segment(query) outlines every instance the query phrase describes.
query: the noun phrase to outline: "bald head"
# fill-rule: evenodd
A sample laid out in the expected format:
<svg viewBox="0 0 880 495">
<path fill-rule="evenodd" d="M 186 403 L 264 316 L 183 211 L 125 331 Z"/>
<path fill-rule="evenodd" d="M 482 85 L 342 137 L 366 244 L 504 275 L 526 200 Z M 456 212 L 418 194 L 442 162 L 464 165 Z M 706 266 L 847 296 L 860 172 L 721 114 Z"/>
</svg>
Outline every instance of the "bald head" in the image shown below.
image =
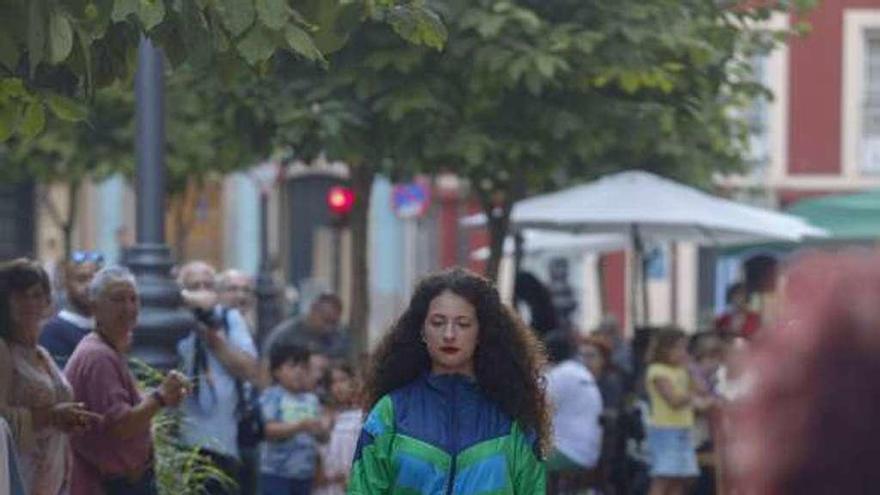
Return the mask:
<svg viewBox="0 0 880 495">
<path fill-rule="evenodd" d="M 177 279 L 179 285 L 184 289 L 192 291 L 199 290 L 207 290 L 216 291 L 216 271 L 213 266 L 203 261 L 193 261 L 187 263 L 180 268 Z"/>
<path fill-rule="evenodd" d="M 254 298 L 254 282 L 253 277 L 239 270 L 230 269 L 221 273 L 217 280 L 220 299 L 221 304 L 227 307 L 237 309 L 245 314 L 253 306 Z"/>
</svg>

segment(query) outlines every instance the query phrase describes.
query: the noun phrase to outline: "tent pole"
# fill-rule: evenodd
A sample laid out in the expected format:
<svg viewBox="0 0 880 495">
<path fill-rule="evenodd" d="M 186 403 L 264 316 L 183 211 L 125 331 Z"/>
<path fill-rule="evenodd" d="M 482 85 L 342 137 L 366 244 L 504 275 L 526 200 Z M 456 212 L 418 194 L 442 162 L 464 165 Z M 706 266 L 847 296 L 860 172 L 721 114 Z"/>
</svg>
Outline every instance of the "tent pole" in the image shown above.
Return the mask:
<svg viewBox="0 0 880 495">
<path fill-rule="evenodd" d="M 643 270 L 641 253 L 642 249 L 642 240 L 637 225 L 632 224 L 631 229 L 632 247 L 633 245 L 630 279 L 630 309 L 632 325 L 633 330 L 642 323 L 640 316 L 639 305 L 639 282 Z"/>
<path fill-rule="evenodd" d="M 514 278 L 520 272 L 522 268 L 522 264 L 524 256 L 524 237 L 521 230 L 516 230 L 514 234 Z"/>
</svg>

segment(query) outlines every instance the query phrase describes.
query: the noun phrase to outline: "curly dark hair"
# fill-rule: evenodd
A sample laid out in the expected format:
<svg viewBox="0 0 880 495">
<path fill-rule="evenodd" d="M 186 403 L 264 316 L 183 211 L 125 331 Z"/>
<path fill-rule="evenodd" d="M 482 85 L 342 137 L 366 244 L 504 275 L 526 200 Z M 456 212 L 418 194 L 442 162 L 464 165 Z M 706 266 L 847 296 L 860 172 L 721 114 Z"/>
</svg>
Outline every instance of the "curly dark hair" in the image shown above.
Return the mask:
<svg viewBox="0 0 880 495">
<path fill-rule="evenodd" d="M 408 307 L 387 333 L 372 356 L 366 378 L 365 393 L 366 405 L 369 410 L 385 395 L 411 382 L 431 369 L 431 360 L 426 346 L 422 339 L 422 331 L 431 301 L 445 291 L 450 291 L 468 301 L 475 308 L 479 327 L 479 340 L 474 356 L 474 371 L 481 391 L 503 411 L 521 424 L 523 428 L 537 435 L 541 452 L 547 454 L 550 442 L 550 419 L 546 401 L 542 368 L 547 361 L 540 341 L 513 311 L 502 303 L 498 291 L 492 283 L 482 277 L 462 268 L 455 268 L 430 275 L 422 280 L 415 290 Z"/>
</svg>

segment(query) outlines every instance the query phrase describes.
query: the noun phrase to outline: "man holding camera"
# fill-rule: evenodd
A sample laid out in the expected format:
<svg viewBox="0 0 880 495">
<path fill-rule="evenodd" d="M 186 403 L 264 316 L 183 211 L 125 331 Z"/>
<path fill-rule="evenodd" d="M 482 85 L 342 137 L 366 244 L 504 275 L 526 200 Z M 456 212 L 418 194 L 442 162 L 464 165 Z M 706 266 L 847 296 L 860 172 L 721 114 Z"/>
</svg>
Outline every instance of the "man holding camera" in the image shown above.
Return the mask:
<svg viewBox="0 0 880 495">
<path fill-rule="evenodd" d="M 242 466 L 238 441 L 239 403 L 243 399 L 242 384 L 254 381 L 258 374 L 258 365 L 256 349 L 246 323 L 239 311 L 219 305 L 216 287 L 216 272 L 213 267 L 203 261 L 193 261 L 182 266 L 177 277 L 185 304 L 192 309 L 198 321 L 197 328 L 178 343 L 178 353 L 185 373 L 189 375 L 193 383 L 193 394 L 182 403 L 183 421 L 181 427 L 181 439 L 187 445 L 198 448 L 233 479 L 240 483 Z M 206 485 L 206 492 L 212 495 L 233 493 L 218 483 Z"/>
</svg>

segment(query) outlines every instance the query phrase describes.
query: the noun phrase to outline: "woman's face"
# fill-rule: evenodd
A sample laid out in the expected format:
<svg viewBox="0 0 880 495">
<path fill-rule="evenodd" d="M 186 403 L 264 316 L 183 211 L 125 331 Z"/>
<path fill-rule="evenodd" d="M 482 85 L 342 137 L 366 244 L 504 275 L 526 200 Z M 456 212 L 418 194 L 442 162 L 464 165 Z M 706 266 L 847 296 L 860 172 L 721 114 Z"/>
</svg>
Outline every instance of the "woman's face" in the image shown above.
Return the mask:
<svg viewBox="0 0 880 495">
<path fill-rule="evenodd" d="M 474 372 L 473 359 L 479 336 L 479 325 L 475 307 L 465 299 L 447 289 L 431 301 L 423 328 L 423 337 L 432 362 L 432 373 L 459 373 L 473 376 Z"/>
<path fill-rule="evenodd" d="M 581 358 L 586 366 L 594 376 L 598 378 L 604 370 L 605 362 L 603 355 L 599 348 L 592 344 L 586 343 L 581 345 L 579 350 Z"/>
<path fill-rule="evenodd" d="M 139 297 L 136 289 L 129 281 L 117 281 L 109 284 L 99 296 L 95 302 L 95 315 L 96 324 L 106 336 L 112 340 L 120 352 L 126 352 L 130 349 L 132 341 L 132 333 L 137 324 L 139 309 Z"/>
<path fill-rule="evenodd" d="M 47 316 L 47 312 L 49 305 L 49 296 L 40 284 L 36 284 L 24 290 L 20 291 L 13 291 L 10 295 L 10 314 L 13 326 L 18 331 L 31 332 L 40 328 L 41 321 Z"/>
</svg>

